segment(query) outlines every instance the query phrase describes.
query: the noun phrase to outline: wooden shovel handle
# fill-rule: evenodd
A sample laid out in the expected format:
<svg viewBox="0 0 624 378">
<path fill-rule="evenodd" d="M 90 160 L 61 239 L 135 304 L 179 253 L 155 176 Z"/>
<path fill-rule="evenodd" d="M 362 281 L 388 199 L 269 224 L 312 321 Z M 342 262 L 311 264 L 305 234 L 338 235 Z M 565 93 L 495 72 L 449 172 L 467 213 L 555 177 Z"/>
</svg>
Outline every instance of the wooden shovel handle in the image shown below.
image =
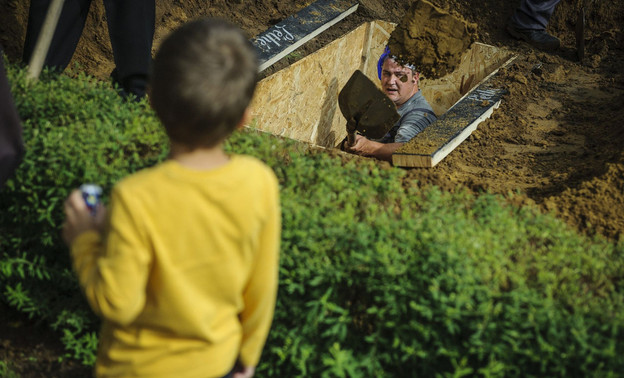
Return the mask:
<svg viewBox="0 0 624 378">
<path fill-rule="evenodd" d="M 351 133 L 348 133 L 347 136 L 347 143 L 349 147 L 352 147 L 355 143 L 355 132 Z"/>
<path fill-rule="evenodd" d="M 64 4 L 64 0 L 52 0 L 48 8 L 47 14 L 43 25 L 37 40 L 34 51 L 30 61 L 27 76 L 30 79 L 37 80 L 41 71 L 51 43 Z"/>
<path fill-rule="evenodd" d="M 348 119 L 346 127 L 347 133 L 347 143 L 349 147 L 353 146 L 355 143 L 355 134 L 357 127 L 357 120 L 356 122 L 353 118 L 349 120 Z"/>
</svg>

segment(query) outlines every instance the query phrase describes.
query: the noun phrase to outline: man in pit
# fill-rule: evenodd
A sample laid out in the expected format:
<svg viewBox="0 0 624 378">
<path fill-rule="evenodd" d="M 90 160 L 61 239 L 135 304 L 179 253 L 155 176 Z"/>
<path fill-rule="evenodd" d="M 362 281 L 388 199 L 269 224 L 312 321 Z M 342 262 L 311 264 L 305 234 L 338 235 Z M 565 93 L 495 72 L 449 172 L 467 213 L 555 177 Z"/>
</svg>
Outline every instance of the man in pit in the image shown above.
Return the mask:
<svg viewBox="0 0 624 378">
<path fill-rule="evenodd" d="M 345 151 L 364 156 L 374 157 L 380 160 L 392 161 L 392 153 L 415 136 L 436 120 L 436 116 L 431 107 L 424 97 L 419 88 L 419 74 L 412 65 L 400 65 L 386 47 L 378 62 L 378 76 L 381 81 L 381 86 L 386 95 L 393 101 L 397 108 L 400 118 L 385 136 L 376 140 L 369 139 L 361 135 L 357 135 L 354 145 L 349 147 L 346 141 L 343 146 Z"/>
</svg>

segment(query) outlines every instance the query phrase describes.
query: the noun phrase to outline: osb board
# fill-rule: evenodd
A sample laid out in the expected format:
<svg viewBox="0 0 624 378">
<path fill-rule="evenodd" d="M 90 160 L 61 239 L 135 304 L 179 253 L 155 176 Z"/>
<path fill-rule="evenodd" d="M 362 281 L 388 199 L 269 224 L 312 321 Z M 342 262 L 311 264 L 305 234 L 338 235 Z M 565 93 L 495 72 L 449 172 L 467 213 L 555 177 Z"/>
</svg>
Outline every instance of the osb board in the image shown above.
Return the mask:
<svg viewBox="0 0 624 378">
<path fill-rule="evenodd" d="M 359 69 L 381 88 L 381 84 L 378 76 L 377 67 L 378 60 L 384 50 L 391 33 L 397 25 L 395 24 L 379 20 L 377 20 L 368 24 L 367 38 L 363 56 L 362 57 L 362 64 Z"/>
<path fill-rule="evenodd" d="M 423 78 L 420 86 L 423 94 L 430 104 L 437 115 L 441 115 L 453 106 L 457 101 L 486 77 L 507 61 L 511 57 L 511 53 L 503 49 L 477 42 L 475 42 L 463 55 L 457 69 L 451 73 L 441 78 L 434 80 Z"/>
<path fill-rule="evenodd" d="M 252 103 L 252 117 L 255 121 L 254 126 L 260 130 L 326 147 L 333 147 L 346 136 L 346 121 L 342 115 L 338 106 L 338 94 L 356 69 L 363 69 L 374 81 L 378 81 L 376 68 L 377 58 L 382 52 L 389 35 L 384 27 L 389 23 L 376 21 L 362 25 L 342 38 L 331 43 L 314 53 L 259 82 Z M 370 48 L 373 59 L 366 59 Z"/>
<path fill-rule="evenodd" d="M 493 86 L 492 77 L 498 72 L 497 68 L 475 88 L 469 92 L 427 128 L 397 150 L 392 157 L 392 161 L 395 166 L 408 167 L 433 167 L 451 152 L 473 132 L 479 123 L 488 118 L 499 105 L 505 90 Z M 501 67 L 510 63 L 514 57 L 505 62 Z"/>
</svg>

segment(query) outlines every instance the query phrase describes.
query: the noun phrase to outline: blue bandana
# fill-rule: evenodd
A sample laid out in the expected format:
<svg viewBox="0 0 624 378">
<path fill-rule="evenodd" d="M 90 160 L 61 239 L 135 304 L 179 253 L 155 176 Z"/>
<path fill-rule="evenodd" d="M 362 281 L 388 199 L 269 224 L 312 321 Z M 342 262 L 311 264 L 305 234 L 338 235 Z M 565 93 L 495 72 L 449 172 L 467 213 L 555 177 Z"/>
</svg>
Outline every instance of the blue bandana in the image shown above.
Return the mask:
<svg viewBox="0 0 624 378">
<path fill-rule="evenodd" d="M 384 62 L 386 58 L 390 56 L 390 58 L 396 60 L 396 56 L 390 55 L 390 50 L 388 46 L 386 46 L 383 53 L 382 54 L 379 59 L 377 65 L 378 77 L 381 81 L 381 77 L 383 62 Z M 416 67 L 414 65 L 410 64 L 405 64 L 404 66 L 409 68 L 413 71 L 416 71 Z"/>
<path fill-rule="evenodd" d="M 381 81 L 381 75 L 383 63 L 387 56 L 388 57 L 390 53 L 389 47 L 387 46 L 386 46 L 383 53 L 382 54 L 379 59 L 377 65 L 378 73 L 378 77 Z"/>
</svg>

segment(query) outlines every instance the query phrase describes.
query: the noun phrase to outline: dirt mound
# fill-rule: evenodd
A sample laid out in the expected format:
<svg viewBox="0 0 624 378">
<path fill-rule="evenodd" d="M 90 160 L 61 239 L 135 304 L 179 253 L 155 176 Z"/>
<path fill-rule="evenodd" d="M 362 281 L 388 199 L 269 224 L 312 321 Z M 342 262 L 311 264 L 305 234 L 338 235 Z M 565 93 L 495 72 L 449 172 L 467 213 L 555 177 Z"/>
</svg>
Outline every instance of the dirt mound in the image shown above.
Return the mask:
<svg viewBox="0 0 624 378">
<path fill-rule="evenodd" d="M 624 88 L 621 74 L 617 81 L 562 58 L 547 54 L 530 52 L 521 56 L 508 68 L 502 71 L 498 80 L 500 86 L 510 91 L 503 99 L 500 107 L 460 146 L 435 168 L 429 170 L 417 169 L 409 171 L 408 178 L 421 183 L 428 183 L 452 190 L 464 185 L 474 191 L 487 191 L 504 194 L 518 194 L 525 203 L 535 203 L 545 211 L 551 211 L 576 228 L 591 235 L 597 234 L 616 239 L 620 238 L 624 227 L 624 152 L 624 130 L 619 126 L 624 115 L 624 109 L 614 104 L 624 104 Z"/>
<path fill-rule="evenodd" d="M 450 13 L 436 6 L 425 0 L 419 0 L 414 2 L 401 21 L 392 33 L 388 44 L 392 55 L 397 56 L 397 61 L 403 64 L 413 64 L 418 71 L 428 78 L 438 78 L 452 72 L 458 67 L 462 54 L 475 40 L 476 25 L 465 21 L 459 14 Z"/>
</svg>

